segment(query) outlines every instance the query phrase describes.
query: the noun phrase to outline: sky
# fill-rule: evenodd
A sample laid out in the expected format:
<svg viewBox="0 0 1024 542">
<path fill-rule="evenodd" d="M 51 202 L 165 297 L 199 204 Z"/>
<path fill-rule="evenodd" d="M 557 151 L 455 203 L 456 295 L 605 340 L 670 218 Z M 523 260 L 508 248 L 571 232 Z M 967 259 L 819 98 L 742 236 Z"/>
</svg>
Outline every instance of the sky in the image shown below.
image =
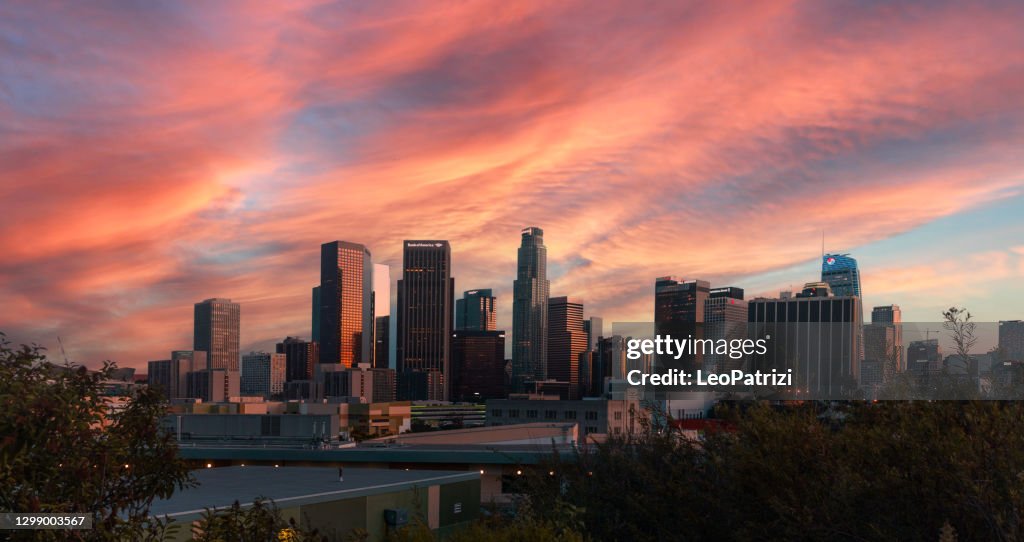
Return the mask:
<svg viewBox="0 0 1024 542">
<path fill-rule="evenodd" d="M 749 295 L 769 295 L 817 279 L 823 231 L 826 251 L 852 254 L 861 262 L 865 305 L 900 304 L 908 321 L 935 321 L 944 307 L 964 305 L 982 322 L 1024 317 L 1024 3 L 811 1 L 768 2 L 215 2 L 0 2 L 0 328 L 14 343 L 38 343 L 54 351 L 59 336 L 69 358 L 92 365 L 107 358 L 135 368 L 191 345 L 193 302 L 223 296 L 242 303 L 242 349 L 268 348 L 287 335 L 310 336 L 310 290 L 318 281 L 319 244 L 337 239 L 362 243 L 399 279 L 402 239 L 450 240 L 457 291 L 492 287 L 498 297 L 500 328 L 511 327 L 511 292 L 521 228 L 544 228 L 552 294 L 583 297 L 587 312 L 611 322 L 651 320 L 654 277 L 673 275 L 744 287 Z"/>
</svg>

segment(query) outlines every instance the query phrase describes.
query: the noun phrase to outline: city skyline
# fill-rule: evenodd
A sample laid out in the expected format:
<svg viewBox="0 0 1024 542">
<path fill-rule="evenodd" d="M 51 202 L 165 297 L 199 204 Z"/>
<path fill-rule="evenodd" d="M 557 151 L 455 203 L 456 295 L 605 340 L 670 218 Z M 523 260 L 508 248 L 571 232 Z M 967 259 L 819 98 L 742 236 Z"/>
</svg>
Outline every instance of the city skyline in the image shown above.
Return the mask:
<svg viewBox="0 0 1024 542">
<path fill-rule="evenodd" d="M 376 269 L 375 274 L 372 280 L 374 292 L 379 291 L 385 291 L 392 293 L 391 298 L 391 303 L 385 305 L 389 313 L 396 309 L 397 301 L 397 292 L 396 287 L 400 285 L 400 279 L 390 280 L 390 266 L 386 264 L 381 264 L 371 260 L 370 261 L 371 268 Z M 748 299 L 761 298 L 772 299 L 778 297 L 779 292 L 786 291 L 794 294 L 800 291 L 800 285 L 809 282 L 814 282 L 818 277 L 812 277 L 804 281 L 798 280 L 794 281 L 790 281 L 786 287 L 779 287 L 781 289 L 752 294 L 754 295 Z M 241 350 L 257 352 L 273 352 L 275 349 L 275 343 L 279 342 L 281 338 L 268 337 L 263 339 L 250 343 L 251 347 L 242 348 Z M 994 343 L 995 336 L 992 329 L 987 328 L 982 328 L 981 337 L 984 341 L 980 346 L 986 349 L 991 348 Z M 507 314 L 503 316 L 507 321 L 499 319 L 497 321 L 500 328 L 507 329 L 512 329 L 512 314 Z M 152 362 L 153 356 L 149 356 L 146 360 L 136 363 L 120 363 L 124 367 L 132 367 L 141 368 L 146 366 L 146 364 Z M 654 321 L 655 312 L 652 308 L 650 312 L 650 318 L 633 320 L 613 320 L 613 321 L 627 322 Z M 817 266 L 817 272 L 824 268 L 825 263 L 820 255 L 811 264 L 812 267 Z M 211 298 L 200 303 L 190 304 L 196 307 L 211 301 L 231 301 L 215 298 Z M 981 322 L 985 322 L 993 324 L 997 321 L 978 318 L 976 312 L 974 321 Z M 391 338 L 389 346 L 392 353 L 396 350 L 395 338 Z M 589 308 L 586 313 L 588 319 L 596 314 Z M 647 292 L 651 295 L 651 301 L 655 298 L 656 289 Z M 692 281 L 690 277 L 678 277 L 678 280 L 683 281 L 683 280 Z M 452 256 L 452 268 L 458 268 L 455 264 L 455 258 Z M 655 280 L 656 282 L 666 278 L 677 278 L 675 277 L 660 277 Z M 856 257 L 856 254 L 845 253 L 844 256 Z M 935 322 L 939 322 L 939 317 L 928 321 Z M 382 274 L 383 278 L 376 275 L 382 271 L 387 271 Z M 78 362 L 84 362 L 88 364 L 88 360 L 74 360 Z M 395 369 L 394 362 L 392 359 L 391 368 Z M 506 295 L 512 296 L 511 288 Z M 244 330 L 244 319 L 240 321 Z M 720 285 L 713 285 L 714 288 L 721 288 Z M 1005 320 L 1015 321 L 1014 317 Z M 237 312 L 238 303 L 234 303 Z M 834 254 L 826 254 L 825 257 L 831 256 Z M 381 282 L 381 278 L 388 282 Z M 453 315 L 453 322 L 457 315 Z M 523 228 L 524 231 L 531 228 Z M 874 308 L 886 308 L 883 306 Z M 926 322 L 921 319 L 920 323 Z M 866 319 L 865 323 L 871 321 Z M 612 330 L 607 330 L 610 334 Z M 490 288 L 484 290 L 493 290 Z"/>
<path fill-rule="evenodd" d="M 1024 81 L 1017 60 L 1024 52 L 1020 4 L 992 2 L 966 13 L 954 6 L 792 4 L 655 6 L 642 17 L 625 5 L 497 5 L 471 2 L 428 15 L 415 7 L 207 6 L 201 11 L 183 6 L 0 6 L 0 156 L 5 166 L 0 194 L 10 204 L 0 216 L 0 330 L 17 342 L 38 342 L 56 354 L 60 336 L 70 359 L 94 365 L 107 358 L 135 368 L 191 345 L 191 305 L 206 298 L 229 298 L 242 305 L 241 351 L 265 350 L 288 336 L 310 337 L 310 287 L 319 283 L 317 246 L 337 238 L 362 243 L 397 274 L 403 239 L 447 239 L 453 247 L 452 272 L 466 288 L 491 288 L 498 299 L 497 327 L 510 333 L 518 231 L 532 224 L 545 229 L 551 296 L 577 296 L 606 321 L 651 321 L 650 282 L 666 274 L 742 287 L 750 298 L 795 289 L 819 276 L 822 231 L 829 251 L 857 257 L 865 307 L 899 304 L 905 321 L 936 321 L 949 305 L 966 306 L 982 322 L 1024 317 L 1024 178 Z"/>
</svg>

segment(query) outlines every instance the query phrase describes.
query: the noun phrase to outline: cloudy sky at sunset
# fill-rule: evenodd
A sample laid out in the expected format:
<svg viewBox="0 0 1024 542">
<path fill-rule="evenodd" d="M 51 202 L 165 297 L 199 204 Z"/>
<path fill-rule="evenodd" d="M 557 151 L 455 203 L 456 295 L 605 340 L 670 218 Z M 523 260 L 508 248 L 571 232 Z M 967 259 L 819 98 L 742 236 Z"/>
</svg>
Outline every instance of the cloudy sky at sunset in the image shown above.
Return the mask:
<svg viewBox="0 0 1024 542">
<path fill-rule="evenodd" d="M 900 303 L 906 321 L 936 320 L 942 307 L 965 305 L 985 322 L 1024 316 L 1024 3 L 884 2 L 458 2 L 446 6 L 431 2 L 67 2 L 0 3 L 0 327 L 14 341 L 54 346 L 60 335 L 70 358 L 91 363 L 107 358 L 135 367 L 191 345 L 192 303 L 210 297 L 228 297 L 242 304 L 242 349 L 265 348 L 287 335 L 310 336 L 310 288 L 318 282 L 319 244 L 337 239 L 363 243 L 399 278 L 401 239 L 450 239 L 458 290 L 492 287 L 500 298 L 499 326 L 508 328 L 519 229 L 533 224 L 546 230 L 552 295 L 576 295 L 607 321 L 652 319 L 654 277 L 669 274 L 744 287 L 752 297 L 816 279 L 823 229 L 828 251 L 850 252 L 861 261 L 866 305 Z"/>
</svg>

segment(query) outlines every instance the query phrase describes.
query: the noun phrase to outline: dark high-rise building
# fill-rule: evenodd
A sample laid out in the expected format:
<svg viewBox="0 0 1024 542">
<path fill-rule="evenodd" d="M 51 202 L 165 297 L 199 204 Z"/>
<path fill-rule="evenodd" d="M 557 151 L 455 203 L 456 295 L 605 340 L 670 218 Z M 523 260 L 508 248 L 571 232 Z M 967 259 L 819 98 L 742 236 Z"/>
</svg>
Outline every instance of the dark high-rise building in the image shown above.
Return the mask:
<svg viewBox="0 0 1024 542">
<path fill-rule="evenodd" d="M 147 381 L 147 385 L 151 388 L 161 390 L 166 398 L 171 399 L 171 393 L 172 374 L 171 370 L 172 362 L 169 360 L 156 360 L 148 362 Z"/>
<path fill-rule="evenodd" d="M 597 395 L 603 394 L 604 379 L 609 378 L 620 380 L 625 379 L 628 372 L 627 344 L 629 339 L 618 335 L 600 337 L 591 379 L 593 388 Z"/>
<path fill-rule="evenodd" d="M 587 334 L 584 328 L 583 314 L 584 310 L 583 302 L 563 296 L 548 299 L 548 379 L 568 383 L 568 390 L 569 399 L 577 399 L 579 395 L 579 365 L 580 355 L 587 350 Z"/>
<path fill-rule="evenodd" d="M 808 283 L 800 294 L 790 299 L 772 299 L 758 298 L 748 302 L 748 319 L 752 326 L 752 338 L 769 338 L 767 353 L 750 355 L 749 371 L 780 372 L 793 371 L 793 388 L 799 389 L 801 398 L 836 398 L 857 388 L 860 375 L 861 330 L 862 324 L 860 298 L 852 296 L 837 297 L 828 295 L 828 285 Z"/>
<path fill-rule="evenodd" d="M 1024 361 L 1024 321 L 1018 320 L 1010 320 L 1006 321 L 999 321 L 998 328 L 998 347 L 1003 360 Z"/>
<path fill-rule="evenodd" d="M 873 308 L 871 318 L 871 323 L 888 324 L 899 324 L 902 320 L 900 307 L 897 305 L 890 305 L 886 306 L 877 306 Z"/>
<path fill-rule="evenodd" d="M 706 303 L 710 295 L 710 285 L 708 281 L 700 280 L 682 281 L 670 276 L 656 278 L 655 293 L 654 327 L 656 335 L 672 337 L 678 339 L 690 337 L 698 340 L 703 339 Z M 679 368 L 691 372 L 703 368 L 704 358 L 702 353 L 692 355 L 688 354 L 677 359 L 670 355 L 662 355 L 656 360 L 661 368 Z"/>
<path fill-rule="evenodd" d="M 285 378 L 286 382 L 296 380 L 309 380 L 313 379 L 314 366 L 317 362 L 318 356 L 318 344 L 314 342 L 309 342 L 299 337 L 287 337 L 282 343 L 276 343 L 275 353 L 285 354 L 286 360 L 286 369 Z"/>
<path fill-rule="evenodd" d="M 375 318 L 375 344 L 373 368 L 390 368 L 390 315 L 384 316 L 379 316 Z"/>
<path fill-rule="evenodd" d="M 229 299 L 211 298 L 195 304 L 194 309 L 194 339 L 193 350 L 207 352 L 209 368 L 216 369 L 221 368 L 238 372 L 240 357 L 240 306 Z"/>
<path fill-rule="evenodd" d="M 580 354 L 579 361 L 579 388 L 581 397 L 594 397 L 600 395 L 604 375 L 601 373 L 602 367 L 600 363 L 599 351 L 597 349 L 591 350 L 589 349 Z"/>
<path fill-rule="evenodd" d="M 822 261 L 821 280 L 829 285 L 834 296 L 838 297 L 861 296 L 861 286 L 858 266 L 856 260 L 847 254 L 825 254 Z"/>
<path fill-rule="evenodd" d="M 452 335 L 452 354 L 451 375 L 452 389 L 451 398 L 455 401 L 474 401 L 507 397 L 504 351 L 505 347 L 505 332 L 486 330 L 455 330 Z"/>
<path fill-rule="evenodd" d="M 681 281 L 671 276 L 656 278 L 655 291 L 655 326 L 669 326 L 676 322 L 691 324 L 705 321 L 704 315 L 705 303 L 710 295 L 710 285 L 708 281 L 700 280 Z"/>
<path fill-rule="evenodd" d="M 402 280 L 398 281 L 397 328 L 397 343 L 396 354 L 399 373 L 427 370 L 437 371 L 442 384 L 440 396 L 419 397 L 419 399 L 446 400 L 448 387 L 445 379 L 449 376 L 450 354 L 450 339 L 453 325 L 454 279 L 451 275 L 451 249 L 447 240 L 406 240 L 404 244 Z M 432 394 L 438 389 L 431 384 L 425 388 Z"/>
<path fill-rule="evenodd" d="M 373 287 L 373 275 L 370 251 L 361 244 L 339 241 L 335 241 L 321 245 L 321 268 L 319 334 L 320 363 L 337 364 L 350 368 L 359 363 L 370 363 L 373 355 L 372 337 L 373 333 L 372 299 Z"/>
<path fill-rule="evenodd" d="M 312 342 L 319 344 L 320 336 L 320 307 L 321 305 L 320 286 L 312 287 L 312 321 L 311 332 Z"/>
<path fill-rule="evenodd" d="M 587 397 L 600 395 L 600 389 L 604 374 L 596 374 L 600 370 L 599 359 L 597 355 L 599 341 L 603 334 L 603 319 L 599 317 L 592 317 L 583 321 L 583 329 L 586 336 L 587 348 L 578 357 L 578 389 L 581 397 Z M 595 381 L 600 383 L 595 387 Z"/>
<path fill-rule="evenodd" d="M 456 301 L 455 330 L 474 330 L 491 331 L 496 330 L 495 299 L 490 288 L 464 291 L 463 298 Z"/>
<path fill-rule="evenodd" d="M 942 351 L 937 339 L 925 339 L 925 340 L 910 341 L 907 352 L 907 366 L 908 370 L 918 373 L 936 373 L 941 371 L 942 367 Z"/>
<path fill-rule="evenodd" d="M 435 369 L 396 371 L 396 400 L 403 401 L 441 400 L 445 387 L 441 372 Z"/>
<path fill-rule="evenodd" d="M 513 391 L 520 392 L 525 391 L 525 382 L 533 380 L 547 380 L 548 301 L 550 286 L 546 273 L 546 247 L 543 241 L 543 230 L 536 227 L 528 227 L 521 231 L 521 245 L 518 251 L 517 276 L 513 285 L 513 335 L 512 358 L 512 383 Z"/>
<path fill-rule="evenodd" d="M 710 289 L 704 304 L 704 334 L 705 338 L 717 341 L 722 340 L 730 341 L 747 339 L 748 302 L 744 300 L 744 290 L 736 287 L 721 287 Z M 724 372 L 740 368 L 740 362 L 724 354 L 708 353 L 704 360 L 704 368 L 710 371 Z"/>
</svg>

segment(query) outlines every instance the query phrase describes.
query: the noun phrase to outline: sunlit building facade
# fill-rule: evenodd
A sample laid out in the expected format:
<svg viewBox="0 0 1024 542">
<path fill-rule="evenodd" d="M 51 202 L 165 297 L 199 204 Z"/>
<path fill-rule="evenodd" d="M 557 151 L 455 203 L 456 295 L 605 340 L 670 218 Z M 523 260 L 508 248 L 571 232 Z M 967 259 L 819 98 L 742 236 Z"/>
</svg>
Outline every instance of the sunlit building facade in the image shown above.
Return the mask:
<svg viewBox="0 0 1024 542">
<path fill-rule="evenodd" d="M 588 339 L 583 320 L 584 303 L 580 300 L 563 296 L 549 299 L 548 310 L 548 379 L 569 383 L 568 399 L 576 399 L 580 397 L 579 380 L 579 371 L 580 355 L 587 350 Z"/>
<path fill-rule="evenodd" d="M 372 309 L 373 275 L 370 251 L 364 245 L 342 241 L 335 241 L 321 245 L 321 279 L 319 294 L 319 362 L 323 364 L 339 364 L 349 369 L 359 363 L 370 363 L 373 355 L 373 314 Z"/>
<path fill-rule="evenodd" d="M 229 299 L 211 298 L 195 304 L 194 309 L 194 339 L 193 350 L 207 352 L 209 367 L 238 371 L 239 367 L 240 341 L 240 306 Z"/>
</svg>

